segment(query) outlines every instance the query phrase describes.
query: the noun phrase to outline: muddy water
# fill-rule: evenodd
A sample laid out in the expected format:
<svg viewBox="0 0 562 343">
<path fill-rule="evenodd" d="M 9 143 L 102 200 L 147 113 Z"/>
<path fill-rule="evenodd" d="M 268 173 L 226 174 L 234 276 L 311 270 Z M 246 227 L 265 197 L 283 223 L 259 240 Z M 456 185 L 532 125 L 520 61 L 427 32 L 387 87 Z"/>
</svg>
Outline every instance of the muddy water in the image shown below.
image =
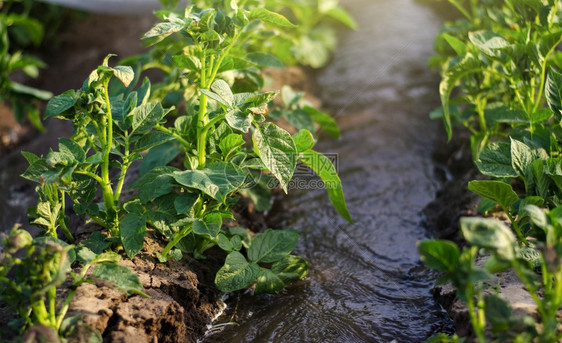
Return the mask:
<svg viewBox="0 0 562 343">
<path fill-rule="evenodd" d="M 411 0 L 349 1 L 345 3 L 359 23 L 360 29 L 355 32 L 344 32 L 340 38 L 341 44 L 331 64 L 319 74 L 325 105 L 335 114 L 343 130 L 341 141 L 325 138 L 318 148 L 322 153 L 335 153 L 349 208 L 356 223 L 348 224 L 332 209 L 324 190 L 295 191 L 285 204 L 288 210 L 279 226 L 297 228 L 302 236 L 296 252 L 308 260 L 311 268 L 309 277 L 278 296 L 252 297 L 248 295 L 228 300 L 229 310 L 217 323 L 235 321 L 238 326 L 225 326 L 223 330 L 206 338 L 206 342 L 352 342 L 420 342 L 437 332 L 450 332 L 452 326 L 429 293 L 435 278 L 420 266 L 415 242 L 428 237 L 421 225 L 420 211 L 433 197 L 438 186 L 430 154 L 437 137 L 445 134 L 440 124 L 428 121 L 428 112 L 438 105 L 436 76 L 427 69 L 427 59 L 432 55 L 432 42 L 441 21 L 428 9 Z"/>
</svg>

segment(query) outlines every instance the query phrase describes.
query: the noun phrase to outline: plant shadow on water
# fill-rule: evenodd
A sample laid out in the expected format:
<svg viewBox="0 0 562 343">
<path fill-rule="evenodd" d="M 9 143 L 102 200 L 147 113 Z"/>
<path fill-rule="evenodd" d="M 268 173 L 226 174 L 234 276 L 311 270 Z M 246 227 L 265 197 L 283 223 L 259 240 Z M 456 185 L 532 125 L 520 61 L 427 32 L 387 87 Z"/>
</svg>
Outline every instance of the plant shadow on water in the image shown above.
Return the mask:
<svg viewBox="0 0 562 343">
<path fill-rule="evenodd" d="M 440 20 L 431 10 L 411 0 L 349 1 L 343 2 L 360 24 L 357 32 L 345 32 L 340 38 L 341 43 L 330 65 L 319 73 L 322 96 L 328 111 L 336 116 L 343 133 L 341 141 L 324 140 L 318 149 L 336 156 L 349 208 L 356 223 L 348 224 L 332 209 L 322 190 L 302 192 L 294 191 L 284 204 L 287 210 L 278 226 L 298 229 L 302 233 L 297 253 L 307 259 L 311 268 L 309 277 L 277 296 L 257 297 L 237 295 L 226 301 L 230 308 L 216 323 L 233 321 L 240 325 L 225 326 L 220 332 L 209 335 L 204 342 L 391 342 L 421 342 L 437 332 L 452 332 L 452 324 L 429 293 L 436 277 L 421 266 L 415 243 L 428 237 L 421 223 L 420 211 L 432 200 L 439 184 L 431 154 L 438 137 L 444 133 L 439 123 L 429 121 L 428 112 L 439 105 L 437 93 L 438 77 L 427 68 L 427 60 L 432 55 L 433 39 L 440 26 Z"/>
</svg>

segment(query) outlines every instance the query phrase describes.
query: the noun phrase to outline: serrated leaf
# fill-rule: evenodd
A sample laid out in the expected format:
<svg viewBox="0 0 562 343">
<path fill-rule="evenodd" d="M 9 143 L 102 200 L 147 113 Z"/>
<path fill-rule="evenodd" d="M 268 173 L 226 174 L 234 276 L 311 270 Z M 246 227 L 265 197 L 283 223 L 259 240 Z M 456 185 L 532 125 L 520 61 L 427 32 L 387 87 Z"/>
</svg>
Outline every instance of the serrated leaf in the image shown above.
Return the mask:
<svg viewBox="0 0 562 343">
<path fill-rule="evenodd" d="M 312 150 L 309 150 L 302 153 L 298 160 L 302 162 L 310 168 L 320 177 L 323 182 L 331 202 L 334 207 L 342 217 L 351 222 L 353 221 L 346 204 L 341 181 L 333 164 L 327 157 L 322 154 Z"/>
<path fill-rule="evenodd" d="M 173 176 L 177 183 L 186 187 L 199 190 L 219 201 L 224 202 L 227 195 L 233 192 L 242 186 L 245 180 L 245 175 L 239 167 L 231 163 L 220 162 L 208 165 L 207 167 L 199 170 L 191 170 L 180 172 L 175 172 Z"/>
<path fill-rule="evenodd" d="M 468 182 L 468 189 L 473 192 L 479 195 L 497 203 L 506 211 L 508 211 L 514 203 L 518 201 L 519 199 L 518 195 L 515 193 L 510 185 L 500 181 L 486 180 L 480 181 L 477 180 Z"/>
<path fill-rule="evenodd" d="M 248 262 L 244 256 L 239 252 L 234 251 L 228 254 L 226 258 L 224 266 L 220 268 L 215 277 L 215 283 L 218 289 L 226 293 L 233 292 L 244 288 L 250 285 L 258 276 L 260 268 L 257 264 Z"/>
<path fill-rule="evenodd" d="M 248 250 L 248 257 L 251 261 L 256 262 L 270 263 L 275 262 L 290 254 L 295 247 L 298 241 L 299 235 L 297 231 L 288 229 L 286 230 L 277 230 L 267 229 L 266 231 L 258 235 L 252 240 L 252 244 Z"/>
<path fill-rule="evenodd" d="M 417 243 L 421 261 L 429 268 L 442 272 L 450 272 L 455 271 L 459 263 L 460 252 L 458 247 L 452 241 L 438 240 L 428 240 L 426 241 L 422 241 Z"/>
<path fill-rule="evenodd" d="M 291 181 L 296 165 L 297 156 L 298 152 L 291 136 L 288 132 L 278 127 L 272 123 L 265 123 L 254 130 L 253 136 L 254 146 L 264 164 L 273 175 L 278 179 L 283 190 L 287 193 L 287 184 Z"/>
<path fill-rule="evenodd" d="M 124 250 L 129 258 L 134 257 L 143 247 L 146 228 L 146 221 L 145 217 L 133 212 L 127 214 L 120 220 L 119 227 L 120 235 Z"/>
<path fill-rule="evenodd" d="M 278 26 L 292 28 L 298 27 L 293 24 L 286 18 L 278 13 L 272 12 L 264 8 L 256 8 L 247 13 L 248 20 L 258 19 L 271 24 Z"/>
<path fill-rule="evenodd" d="M 97 278 L 111 282 L 118 288 L 129 294 L 137 292 L 142 294 L 143 287 L 137 275 L 133 273 L 130 269 L 124 266 L 114 263 L 107 262 L 96 265 L 92 271 L 92 275 Z"/>
</svg>

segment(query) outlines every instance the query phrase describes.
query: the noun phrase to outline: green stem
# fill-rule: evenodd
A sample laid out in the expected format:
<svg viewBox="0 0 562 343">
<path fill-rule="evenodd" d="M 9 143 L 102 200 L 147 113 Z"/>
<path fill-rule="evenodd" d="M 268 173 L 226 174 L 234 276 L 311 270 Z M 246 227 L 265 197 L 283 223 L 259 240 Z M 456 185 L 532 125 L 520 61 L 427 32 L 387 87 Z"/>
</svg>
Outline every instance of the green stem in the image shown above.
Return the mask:
<svg viewBox="0 0 562 343">
<path fill-rule="evenodd" d="M 103 158 L 101 168 L 102 180 L 103 178 L 102 190 L 103 198 L 107 213 L 116 216 L 113 218 L 108 218 L 109 232 L 111 236 L 116 236 L 119 232 L 117 225 L 117 212 L 114 194 L 109 177 L 110 153 L 113 140 L 113 122 L 108 88 L 110 79 L 108 79 L 103 83 L 104 96 L 106 107 L 106 127 L 104 132 L 107 132 L 106 140 L 103 149 Z"/>
<path fill-rule="evenodd" d="M 172 239 L 166 246 L 162 252 L 161 254 L 165 257 L 166 257 L 173 247 L 178 244 L 180 240 L 189 234 L 192 230 L 192 229 L 191 225 L 188 225 L 174 235 Z"/>
<path fill-rule="evenodd" d="M 125 179 L 127 171 L 131 163 L 129 160 L 130 151 L 129 150 L 129 137 L 127 132 L 125 132 L 124 139 L 124 153 L 123 162 L 120 169 L 120 174 L 117 186 L 114 195 L 114 202 L 118 202 L 121 194 Z"/>
<path fill-rule="evenodd" d="M 527 245 L 529 244 L 527 240 L 523 235 L 518 225 L 515 221 L 513 217 L 509 212 L 508 209 L 503 208 L 504 211 L 508 217 L 510 221 L 518 239 L 519 247 L 523 242 L 526 246 Z"/>
<path fill-rule="evenodd" d="M 479 315 L 477 317 L 474 301 L 474 284 L 469 282 L 466 286 L 465 292 L 467 297 L 467 304 L 469 316 L 472 324 L 473 329 L 478 341 L 481 343 L 485 343 L 486 341 L 484 333 L 484 327 L 482 324 L 482 320 Z"/>
<path fill-rule="evenodd" d="M 206 163 L 206 141 L 207 131 L 204 130 L 206 124 L 207 118 L 206 114 L 207 104 L 207 96 L 203 94 L 200 94 L 200 104 L 198 117 L 197 134 L 197 142 L 198 164 L 198 169 L 204 168 Z"/>
<path fill-rule="evenodd" d="M 66 210 L 65 201 L 65 192 L 61 190 L 61 214 L 59 217 L 59 224 L 64 234 L 69 241 L 70 243 L 74 243 L 74 238 L 67 226 L 66 223 L 66 218 L 65 214 Z"/>
<path fill-rule="evenodd" d="M 35 318 L 37 323 L 42 324 L 40 325 L 50 326 L 50 324 L 48 320 L 49 316 L 49 315 L 46 309 L 45 304 L 42 299 L 32 301 L 31 306 L 33 311 L 33 315 Z"/>
<path fill-rule="evenodd" d="M 177 140 L 183 145 L 185 149 L 187 149 L 191 148 L 191 143 L 190 143 L 177 133 L 159 124 L 155 125 L 155 129 L 168 134 L 172 136 Z"/>
<path fill-rule="evenodd" d="M 56 310 L 55 306 L 56 296 L 56 287 L 52 286 L 48 291 L 49 309 L 49 321 L 51 325 L 50 326 L 52 327 L 56 327 Z"/>
</svg>

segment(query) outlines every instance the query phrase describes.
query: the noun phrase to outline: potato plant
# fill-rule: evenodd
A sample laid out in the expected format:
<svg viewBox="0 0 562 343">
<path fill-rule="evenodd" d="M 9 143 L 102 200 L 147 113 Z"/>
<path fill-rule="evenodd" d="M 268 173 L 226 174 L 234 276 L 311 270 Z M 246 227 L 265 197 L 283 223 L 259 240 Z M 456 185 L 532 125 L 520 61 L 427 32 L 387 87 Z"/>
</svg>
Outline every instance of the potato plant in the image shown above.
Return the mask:
<svg viewBox="0 0 562 343">
<path fill-rule="evenodd" d="M 466 301 L 474 332 L 479 342 L 485 342 L 490 336 L 489 328 L 494 339 L 522 342 L 558 342 L 562 337 L 558 329 L 559 322 L 556 315 L 562 304 L 562 283 L 558 261 L 562 253 L 560 249 L 559 226 L 562 190 L 560 161 L 562 78 L 558 71 L 562 65 L 558 48 L 562 38 L 560 23 L 560 1 L 527 1 L 492 1 L 484 3 L 450 1 L 465 17 L 447 24 L 436 40 L 437 55 L 431 63 L 441 69 L 442 79 L 439 89 L 443 107 L 431 115 L 443 118 L 450 139 L 453 124 L 462 124 L 472 132 L 471 145 L 473 160 L 479 171 L 491 179 L 468 182 L 468 189 L 483 197 L 478 210 L 484 214 L 498 206 L 507 215 L 510 228 L 494 219 L 462 218 L 460 224 L 463 237 L 471 246 L 461 250 L 451 242 L 436 240 L 419 243 L 422 261 L 429 267 L 444 273 L 439 282 L 451 282 L 461 300 Z M 490 274 L 511 269 L 516 273 L 536 304 L 542 325 L 537 325 L 532 318 L 512 316 L 509 303 L 493 294 L 484 294 Z M 474 263 L 480 250 L 490 254 L 483 268 L 476 267 Z M 432 341 L 456 341 L 441 335 Z"/>
<path fill-rule="evenodd" d="M 31 164 L 23 176 L 38 183 L 39 205 L 30 212 L 31 222 L 45 230 L 42 234 L 56 238 L 59 227 L 72 240 L 67 224 L 66 209 L 71 207 L 78 215 L 85 215 L 107 230 L 108 237 L 98 236 L 98 241 L 116 250 L 123 249 L 129 258 L 142 250 L 147 227 L 153 227 L 167 244 L 157 257 L 164 263 L 170 256 L 177 259 L 188 252 L 200 259 L 210 247 L 217 246 L 227 253 L 225 263 L 215 277 L 216 287 L 225 292 L 237 291 L 255 283 L 255 293 L 273 293 L 308 275 L 306 260 L 290 254 L 297 244 L 299 234 L 294 230 L 268 230 L 253 237 L 246 229 L 238 227 L 224 229 L 224 218 L 233 218 L 232 208 L 243 194 L 259 201 L 268 195 L 269 189 L 255 190 L 267 179 L 275 178 L 285 193 L 298 161 L 308 166 L 328 185 L 328 195 L 336 210 L 346 219 L 352 221 L 344 199 L 341 182 L 334 167 L 327 157 L 312 149 L 316 142 L 314 121 L 331 135 L 338 136 L 339 132 L 333 118 L 301 101 L 302 95 L 284 87 L 283 92 L 284 107 L 279 110 L 299 131 L 293 135 L 267 119 L 271 102 L 279 91 L 263 91 L 259 81 L 245 88 L 231 75 L 244 75 L 237 80 L 247 80 L 262 67 L 277 63 L 274 57 L 263 52 L 248 52 L 246 44 L 256 34 L 274 33 L 273 28 L 290 28 L 295 26 L 284 16 L 261 7 L 238 8 L 233 1 L 228 12 L 210 8 L 187 7 L 182 13 L 161 12 L 162 21 L 145 34 L 143 40 L 155 47 L 148 62 L 141 57 L 122 61 L 133 65 L 108 66 L 110 55 L 93 71 L 80 89 L 68 91 L 50 99 L 44 116 L 72 120 L 74 127 L 73 137 L 60 139 L 58 151 L 51 151 L 44 157 L 23 153 Z M 139 177 L 130 187 L 138 190 L 138 195 L 123 200 L 121 195 L 131 163 L 142 158 Z M 169 72 L 164 83 L 153 88 L 147 78 L 138 86 L 139 71 L 154 66 Z M 162 91 L 180 92 L 182 100 L 167 108 L 168 99 Z M 170 68 L 153 57 L 163 52 L 173 62 Z"/>
<path fill-rule="evenodd" d="M 95 253 L 87 247 L 88 240 L 76 247 L 50 237 L 40 237 L 33 239 L 28 232 L 20 229 L 16 225 L 9 234 L 2 237 L 2 253 L 0 257 L 0 300 L 9 305 L 20 317 L 6 324 L 22 330 L 33 325 L 41 325 L 51 328 L 62 336 L 77 323 L 73 318 L 64 318 L 78 286 L 94 278 L 103 279 L 112 283 L 118 288 L 128 293 L 135 293 L 144 295 L 142 285 L 136 275 L 126 267 L 116 264 L 122 258 L 116 253 L 99 251 Z M 70 279 L 71 285 L 60 306 L 56 305 L 57 295 L 57 288 Z M 77 269 L 71 269 L 71 264 L 76 261 L 82 265 Z M 102 334 L 96 333 L 100 340 Z"/>
</svg>

